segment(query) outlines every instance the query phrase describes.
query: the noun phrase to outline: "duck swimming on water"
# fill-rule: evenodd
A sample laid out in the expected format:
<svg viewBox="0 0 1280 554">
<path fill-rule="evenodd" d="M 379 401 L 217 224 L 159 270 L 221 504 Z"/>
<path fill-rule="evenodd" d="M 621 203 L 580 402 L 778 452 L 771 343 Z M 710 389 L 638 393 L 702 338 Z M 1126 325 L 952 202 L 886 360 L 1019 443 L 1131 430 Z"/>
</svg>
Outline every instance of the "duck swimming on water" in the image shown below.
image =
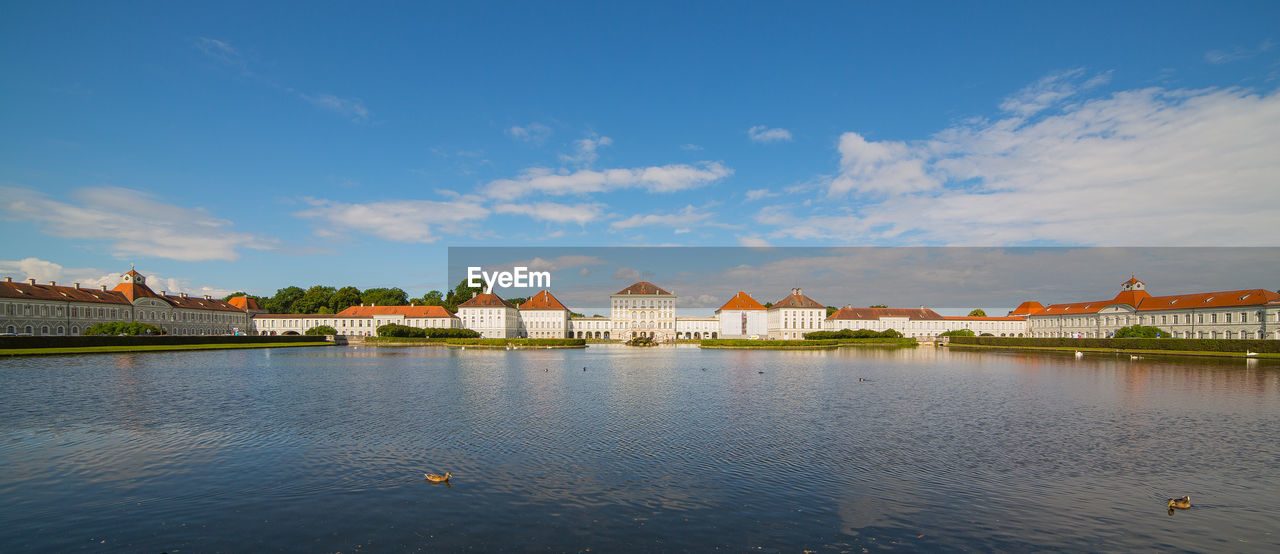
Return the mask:
<svg viewBox="0 0 1280 554">
<path fill-rule="evenodd" d="M 1185 496 L 1180 498 L 1172 498 L 1168 500 L 1167 505 L 1170 508 L 1185 509 L 1189 509 L 1191 505 L 1189 496 Z"/>
<path fill-rule="evenodd" d="M 440 483 L 447 482 L 451 477 L 451 473 L 447 472 L 442 476 L 442 475 L 430 473 L 424 474 L 426 480 L 432 483 Z"/>
</svg>

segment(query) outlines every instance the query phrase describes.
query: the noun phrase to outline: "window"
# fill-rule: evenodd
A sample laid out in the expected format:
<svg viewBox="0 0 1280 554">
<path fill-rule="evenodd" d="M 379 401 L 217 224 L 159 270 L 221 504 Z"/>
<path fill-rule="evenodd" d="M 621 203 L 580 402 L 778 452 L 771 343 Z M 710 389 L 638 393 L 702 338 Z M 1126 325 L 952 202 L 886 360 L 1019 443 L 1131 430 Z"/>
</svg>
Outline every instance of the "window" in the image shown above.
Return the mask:
<svg viewBox="0 0 1280 554">
<path fill-rule="evenodd" d="M 1230 313 L 1226 313 L 1225 316 L 1225 322 L 1227 323 L 1231 323 L 1232 321 L 1232 314 Z"/>
<path fill-rule="evenodd" d="M 1218 318 L 1217 317 L 1218 314 L 1214 313 L 1215 314 L 1210 314 L 1211 323 L 1217 323 Z"/>
</svg>

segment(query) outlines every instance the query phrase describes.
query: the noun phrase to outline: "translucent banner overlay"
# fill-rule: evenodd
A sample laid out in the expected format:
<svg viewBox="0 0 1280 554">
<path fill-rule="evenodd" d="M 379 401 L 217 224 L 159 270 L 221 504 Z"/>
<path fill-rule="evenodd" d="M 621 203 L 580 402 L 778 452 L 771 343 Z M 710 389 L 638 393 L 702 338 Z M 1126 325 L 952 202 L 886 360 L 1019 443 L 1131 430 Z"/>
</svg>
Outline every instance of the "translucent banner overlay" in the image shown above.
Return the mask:
<svg viewBox="0 0 1280 554">
<path fill-rule="evenodd" d="M 1235 290 L 1280 288 L 1280 248 L 980 247 L 486 247 L 450 247 L 448 253 L 448 286 L 453 287 L 468 277 L 468 269 L 495 277 L 511 273 L 511 285 L 503 286 L 496 278 L 493 292 L 504 298 L 527 298 L 545 288 L 572 311 L 586 315 L 609 315 L 610 296 L 642 280 L 677 296 L 678 316 L 710 315 L 741 290 L 762 304 L 780 301 L 796 288 L 824 306 L 930 308 L 944 315 L 964 315 L 978 307 L 993 316 L 1005 314 L 1024 301 L 1055 303 L 1109 300 L 1132 275 L 1143 281 L 1152 296 Z M 513 286 L 520 275 L 523 267 L 526 287 Z M 549 276 L 550 286 L 531 280 Z"/>
</svg>

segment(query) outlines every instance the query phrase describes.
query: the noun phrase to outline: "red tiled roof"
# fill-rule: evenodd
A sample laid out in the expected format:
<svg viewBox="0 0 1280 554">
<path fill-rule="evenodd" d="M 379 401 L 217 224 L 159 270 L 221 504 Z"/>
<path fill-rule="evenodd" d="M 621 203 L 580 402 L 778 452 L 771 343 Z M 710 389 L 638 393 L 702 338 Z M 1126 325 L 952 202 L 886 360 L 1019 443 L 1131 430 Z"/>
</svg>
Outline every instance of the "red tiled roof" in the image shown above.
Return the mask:
<svg viewBox="0 0 1280 554">
<path fill-rule="evenodd" d="M 175 308 L 243 312 L 244 310 L 222 300 L 188 296 L 187 297 L 157 294 L 143 284 L 123 283 L 110 291 L 88 288 L 32 284 L 28 282 L 16 282 L 6 281 L 0 283 L 0 298 L 17 298 L 60 301 L 85 302 L 116 304 L 131 304 L 134 299 L 141 297 L 154 298 L 165 301 Z"/>
<path fill-rule="evenodd" d="M 515 307 L 495 294 L 491 293 L 481 293 L 474 296 L 463 303 L 459 304 L 459 308 L 464 307 L 502 307 L 515 308 Z"/>
<path fill-rule="evenodd" d="M 1264 289 L 1247 289 L 1241 290 L 1153 297 L 1146 298 L 1138 307 L 1138 311 L 1165 310 L 1172 310 L 1176 309 L 1245 306 L 1250 306 L 1280 303 L 1280 293 Z"/>
<path fill-rule="evenodd" d="M 157 294 L 144 284 L 140 284 L 135 280 L 134 282 L 118 284 L 113 290 L 122 294 L 130 300 L 131 302 L 141 297 L 158 298 L 163 298 Z"/>
<path fill-rule="evenodd" d="M 723 305 L 716 311 L 729 310 L 766 310 L 766 308 L 745 292 L 740 291 L 733 297 Z"/>
<path fill-rule="evenodd" d="M 943 316 L 942 319 L 947 320 L 981 321 L 1025 321 L 1026 318 L 1022 316 L 960 316 Z"/>
<path fill-rule="evenodd" d="M 230 305 L 245 311 L 255 310 L 254 311 L 262 310 L 255 299 L 247 296 L 238 296 L 232 298 L 228 301 Z"/>
<path fill-rule="evenodd" d="M 616 293 L 617 295 L 630 294 L 635 295 L 639 294 L 650 295 L 669 295 L 672 294 L 649 282 L 643 281 L 634 284 Z"/>
<path fill-rule="evenodd" d="M 1009 316 L 1026 315 L 1033 314 L 1044 309 L 1044 306 L 1038 302 L 1034 301 L 1025 301 L 1008 314 Z"/>
<path fill-rule="evenodd" d="M 566 307 L 547 290 L 543 290 L 531 297 L 524 303 L 519 306 L 519 310 L 558 310 L 569 311 Z"/>
<path fill-rule="evenodd" d="M 32 284 L 28 282 L 5 281 L 0 283 L 0 298 L 30 299 L 62 301 L 91 302 L 117 304 L 129 304 L 130 300 L 122 294 L 114 291 L 106 291 L 95 288 L 83 288 L 49 285 Z"/>
<path fill-rule="evenodd" d="M 791 294 L 774 304 L 770 309 L 781 308 L 824 308 L 826 307 L 803 294 Z"/>
<path fill-rule="evenodd" d="M 442 306 L 434 306 L 385 305 L 387 306 L 351 306 L 335 315 L 343 317 L 367 317 L 393 315 L 415 318 L 450 318 L 455 316 Z"/>
<path fill-rule="evenodd" d="M 1137 277 L 1132 275 L 1131 274 L 1131 278 L 1123 283 L 1124 285 L 1135 284 L 1141 282 L 1135 278 Z"/>
<path fill-rule="evenodd" d="M 906 318 L 913 320 L 936 320 L 945 319 L 941 315 L 930 309 L 892 308 L 858 308 L 846 307 L 838 310 L 826 318 L 830 320 L 875 320 L 883 317 Z"/>
</svg>

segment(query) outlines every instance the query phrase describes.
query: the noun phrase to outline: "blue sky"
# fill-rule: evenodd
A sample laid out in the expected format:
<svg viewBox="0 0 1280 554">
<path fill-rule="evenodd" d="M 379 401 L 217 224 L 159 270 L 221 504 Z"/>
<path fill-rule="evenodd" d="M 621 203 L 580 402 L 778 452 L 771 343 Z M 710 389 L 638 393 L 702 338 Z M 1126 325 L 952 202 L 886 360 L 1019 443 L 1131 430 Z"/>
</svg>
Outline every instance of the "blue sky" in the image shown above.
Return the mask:
<svg viewBox="0 0 1280 554">
<path fill-rule="evenodd" d="M 1280 235 L 1280 5 L 1273 2 L 1129 4 L 1103 3 L 638 3 L 560 2 L 540 5 L 515 3 L 103 4 L 14 4 L 0 22 L 0 229 L 0 273 L 43 280 L 110 282 L 132 262 L 169 291 L 270 293 L 286 285 L 400 286 L 415 295 L 445 285 L 448 246 L 750 246 L 941 245 L 1276 246 Z"/>
</svg>

